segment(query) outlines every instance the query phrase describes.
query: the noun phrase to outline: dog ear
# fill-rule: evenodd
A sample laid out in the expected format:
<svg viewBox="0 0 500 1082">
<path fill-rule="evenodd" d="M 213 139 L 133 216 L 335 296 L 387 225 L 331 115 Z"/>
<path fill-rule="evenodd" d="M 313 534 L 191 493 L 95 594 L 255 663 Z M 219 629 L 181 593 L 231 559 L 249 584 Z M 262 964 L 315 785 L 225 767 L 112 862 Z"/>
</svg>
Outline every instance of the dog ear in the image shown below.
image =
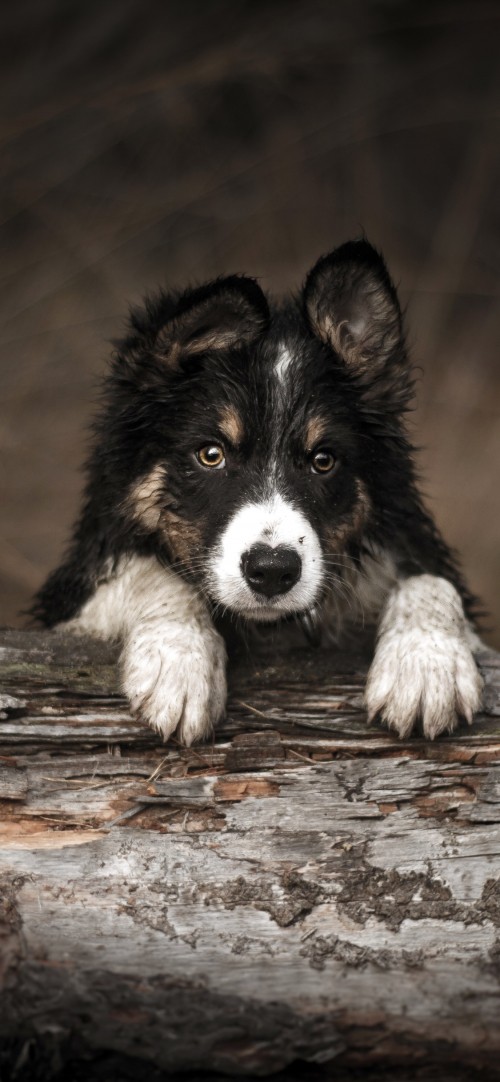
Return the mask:
<svg viewBox="0 0 500 1082">
<path fill-rule="evenodd" d="M 365 239 L 344 244 L 318 261 L 307 277 L 303 293 L 306 316 L 312 331 L 339 355 L 351 372 L 366 386 L 393 369 L 395 375 L 405 364 L 406 358 L 401 313 L 396 292 L 381 255 Z"/>
<path fill-rule="evenodd" d="M 212 283 L 184 293 L 178 299 L 172 314 L 158 331 L 154 347 L 154 356 L 173 367 L 183 359 L 209 351 L 224 351 L 236 346 L 249 344 L 261 334 L 269 320 L 269 311 L 266 299 L 261 289 L 252 278 L 236 275 L 219 279 Z"/>
</svg>

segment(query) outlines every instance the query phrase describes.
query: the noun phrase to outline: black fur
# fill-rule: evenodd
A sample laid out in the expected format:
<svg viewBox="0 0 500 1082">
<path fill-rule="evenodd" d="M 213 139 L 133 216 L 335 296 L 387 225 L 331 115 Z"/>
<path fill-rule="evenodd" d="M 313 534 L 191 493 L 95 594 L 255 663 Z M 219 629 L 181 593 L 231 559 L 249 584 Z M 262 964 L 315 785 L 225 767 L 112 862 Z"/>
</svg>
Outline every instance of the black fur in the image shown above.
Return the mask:
<svg viewBox="0 0 500 1082">
<path fill-rule="evenodd" d="M 350 521 L 359 484 L 367 491 L 370 508 L 361 531 L 346 531 L 346 551 L 354 558 L 373 543 L 393 554 L 402 573 L 428 572 L 445 577 L 459 589 L 470 617 L 475 603 L 466 588 L 455 559 L 422 504 L 404 416 L 412 401 L 413 387 L 398 299 L 382 258 L 364 239 L 343 246 L 320 260 L 308 276 L 302 293 L 279 304 L 269 304 L 255 280 L 235 275 L 182 293 L 160 293 L 131 315 L 129 333 L 117 347 L 105 385 L 103 406 L 94 426 L 94 448 L 88 464 L 83 508 L 63 564 L 51 574 L 35 599 L 31 614 L 49 627 L 74 616 L 124 554 L 155 555 L 208 591 L 202 568 L 203 557 L 238 506 L 259 493 L 273 459 L 281 489 L 305 513 L 321 539 Z M 169 543 L 168 528 L 149 527 L 130 511 L 130 492 L 159 463 L 165 466 L 167 478 L 157 498 L 166 512 L 197 532 L 191 559 Z M 228 467 L 225 471 L 203 470 L 195 460 L 196 449 L 219 438 L 217 419 L 223 406 L 234 407 L 244 420 L 245 438 L 241 446 L 228 448 Z M 327 476 L 313 476 L 303 440 L 309 420 L 320 413 L 327 427 L 321 444 L 333 450 L 339 466 Z M 283 387 L 271 375 L 283 342 L 298 356 Z"/>
</svg>

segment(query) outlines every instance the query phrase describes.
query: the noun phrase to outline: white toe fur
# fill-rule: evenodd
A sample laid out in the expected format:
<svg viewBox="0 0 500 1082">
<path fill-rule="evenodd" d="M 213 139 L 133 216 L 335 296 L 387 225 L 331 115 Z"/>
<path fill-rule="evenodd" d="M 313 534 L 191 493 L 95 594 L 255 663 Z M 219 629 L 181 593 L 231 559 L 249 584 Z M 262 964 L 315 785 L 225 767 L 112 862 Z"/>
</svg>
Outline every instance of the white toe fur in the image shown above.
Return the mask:
<svg viewBox="0 0 500 1082">
<path fill-rule="evenodd" d="M 226 700 L 226 654 L 223 640 L 214 627 L 206 605 L 199 592 L 176 573 L 160 565 L 155 558 L 131 557 L 121 561 L 108 580 L 100 584 L 77 618 L 66 625 L 70 630 L 123 640 L 121 660 L 122 686 L 133 710 L 166 739 L 176 731 L 181 742 L 188 745 L 205 737 L 224 712 Z"/>
<path fill-rule="evenodd" d="M 223 714 L 226 700 L 225 651 L 223 641 L 216 631 L 208 628 L 202 631 L 189 626 L 166 623 L 152 628 L 140 628 L 126 643 L 122 656 L 122 686 L 132 708 L 167 740 L 176 731 L 182 744 L 189 745 L 206 736 Z"/>
<path fill-rule="evenodd" d="M 425 736 L 432 739 L 441 733 L 455 728 L 459 717 L 463 717 L 470 723 L 480 706 L 482 683 L 470 646 L 471 638 L 460 596 L 454 587 L 444 579 L 429 575 L 420 575 L 407 578 L 391 593 L 381 620 L 375 657 L 368 676 L 365 699 L 370 720 L 377 715 L 403 738 L 409 735 L 418 719 L 421 718 Z"/>
</svg>

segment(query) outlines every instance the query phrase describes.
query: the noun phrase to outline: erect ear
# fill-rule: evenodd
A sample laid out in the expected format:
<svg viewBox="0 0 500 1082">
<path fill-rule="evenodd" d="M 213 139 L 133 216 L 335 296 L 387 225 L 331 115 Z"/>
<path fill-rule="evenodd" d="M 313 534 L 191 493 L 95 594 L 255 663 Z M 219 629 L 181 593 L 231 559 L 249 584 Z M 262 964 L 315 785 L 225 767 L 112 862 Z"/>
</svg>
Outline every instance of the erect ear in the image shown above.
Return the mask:
<svg viewBox="0 0 500 1082">
<path fill-rule="evenodd" d="M 307 318 L 314 333 L 339 354 L 349 369 L 365 383 L 379 376 L 389 367 L 401 368 L 405 360 L 404 341 L 401 314 L 396 292 L 381 256 L 365 239 L 346 243 L 319 260 L 307 276 L 304 288 L 304 301 Z"/>
<path fill-rule="evenodd" d="M 218 279 L 212 283 L 186 292 L 179 297 L 171 316 L 160 329 L 155 340 L 154 354 L 173 367 L 182 358 L 200 354 L 207 351 L 223 351 L 239 345 L 249 344 L 261 334 L 269 320 L 269 311 L 266 299 L 261 289 L 252 278 L 236 275 Z"/>
</svg>

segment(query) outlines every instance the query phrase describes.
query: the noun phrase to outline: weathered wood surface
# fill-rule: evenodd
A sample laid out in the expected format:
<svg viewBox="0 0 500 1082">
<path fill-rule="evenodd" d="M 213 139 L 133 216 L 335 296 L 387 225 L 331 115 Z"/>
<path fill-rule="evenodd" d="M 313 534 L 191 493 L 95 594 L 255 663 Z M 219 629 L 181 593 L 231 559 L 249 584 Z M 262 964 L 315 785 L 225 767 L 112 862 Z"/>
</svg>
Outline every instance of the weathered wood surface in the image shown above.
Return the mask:
<svg viewBox="0 0 500 1082">
<path fill-rule="evenodd" d="M 331 1065 L 333 1078 L 341 1064 L 444 1062 L 494 1067 L 500 1048 L 500 657 L 485 651 L 482 667 L 486 682 L 485 710 L 474 726 L 430 745 L 417 737 L 404 743 L 365 721 L 362 706 L 364 658 L 321 649 L 240 661 L 234 670 L 228 716 L 211 743 L 191 749 L 164 744 L 131 716 L 117 690 L 113 652 L 99 645 L 52 634 L 5 632 L 0 635 L 2 686 L 0 705 L 0 943 L 1 1034 L 50 1039 L 86 1057 L 108 1048 L 170 1070 L 201 1066 L 231 1073 L 270 1073 L 297 1059 Z"/>
</svg>

